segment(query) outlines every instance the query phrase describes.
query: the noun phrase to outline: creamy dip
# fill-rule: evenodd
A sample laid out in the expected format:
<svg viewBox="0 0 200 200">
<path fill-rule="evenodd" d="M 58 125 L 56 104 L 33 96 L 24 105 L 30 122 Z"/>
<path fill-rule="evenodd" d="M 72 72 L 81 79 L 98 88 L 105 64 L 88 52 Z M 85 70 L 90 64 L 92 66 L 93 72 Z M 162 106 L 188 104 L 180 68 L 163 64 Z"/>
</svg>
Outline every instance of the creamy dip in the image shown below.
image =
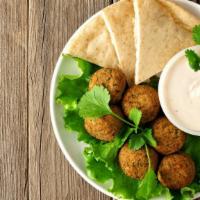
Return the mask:
<svg viewBox="0 0 200 200">
<path fill-rule="evenodd" d="M 161 75 L 161 88 L 159 85 L 159 93 L 163 94 L 159 94 L 161 102 L 161 107 L 163 104 L 163 109 L 165 113 L 173 124 L 185 131 L 197 132 L 194 134 L 200 134 L 200 71 L 195 72 L 191 69 L 185 56 L 183 51 L 178 57 L 174 56 L 178 59 L 172 58 L 173 62 L 168 63 L 167 69 L 162 73 L 164 73 L 163 78 Z M 199 48 L 195 50 L 200 54 Z"/>
</svg>

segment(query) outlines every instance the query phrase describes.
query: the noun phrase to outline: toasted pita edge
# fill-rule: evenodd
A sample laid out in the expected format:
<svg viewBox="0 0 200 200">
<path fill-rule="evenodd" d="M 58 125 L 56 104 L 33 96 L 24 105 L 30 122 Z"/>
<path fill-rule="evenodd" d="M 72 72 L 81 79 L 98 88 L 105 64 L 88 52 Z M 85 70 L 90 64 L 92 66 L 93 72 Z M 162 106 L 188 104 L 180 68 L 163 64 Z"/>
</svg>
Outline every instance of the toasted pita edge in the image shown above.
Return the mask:
<svg viewBox="0 0 200 200">
<path fill-rule="evenodd" d="M 98 65 L 102 67 L 110 67 L 114 68 L 119 66 L 119 63 L 115 50 L 111 41 L 110 35 L 108 31 L 104 21 L 101 15 L 101 11 L 100 11 L 86 21 L 72 36 L 69 40 L 67 44 L 64 49 L 64 53 L 76 57 L 78 57 L 85 60 Z M 93 36 L 93 29 L 94 30 L 99 30 L 97 26 L 103 27 L 104 35 L 106 35 L 105 42 L 100 42 L 100 44 L 104 44 L 106 45 L 103 49 L 103 45 L 99 48 L 102 50 L 101 53 L 104 51 L 107 51 L 107 57 L 103 57 L 103 55 L 102 54 L 99 58 L 97 54 L 94 56 L 87 54 L 87 48 L 90 44 L 90 52 L 92 52 L 90 43 L 91 41 L 91 37 L 94 37 L 95 32 Z M 101 21 L 102 25 L 100 25 L 96 23 L 96 27 L 92 27 L 91 24 L 95 24 L 95 20 L 96 22 L 98 20 Z M 97 31 L 97 39 L 99 33 L 99 37 L 102 37 L 102 34 L 101 34 Z M 96 51 L 95 50 L 99 50 L 97 45 L 96 47 L 94 47 L 94 52 Z M 89 40 L 88 44 L 85 43 Z M 92 31 L 88 31 L 90 28 Z M 83 43 L 82 47 L 81 44 L 81 43 Z M 92 42 L 95 44 L 93 40 Z"/>
<path fill-rule="evenodd" d="M 134 12 L 132 0 L 122 0 L 118 2 L 111 5 L 107 7 L 102 10 L 102 15 L 105 21 L 107 27 L 110 33 L 113 45 L 115 48 L 119 62 L 120 63 L 119 68 L 125 73 L 129 85 L 133 85 L 135 81 L 134 82 L 135 61 L 135 52 L 134 37 L 134 33 L 133 29 L 134 25 Z M 130 40 L 131 37 L 132 39 L 132 43 L 128 45 L 126 45 L 127 41 Z M 116 25 L 116 29 L 113 23 L 116 21 L 120 22 Z M 127 28 L 127 23 L 131 23 L 130 24 L 131 29 Z M 127 14 L 129 14 L 128 18 L 127 19 Z M 125 44 L 127 47 L 124 46 L 124 42 Z M 119 25 L 120 27 L 122 29 L 119 29 Z M 127 31 L 125 30 L 123 29 L 127 29 Z M 125 39 L 126 37 L 127 35 L 127 39 Z M 123 35 L 126 34 L 126 36 Z"/>
</svg>

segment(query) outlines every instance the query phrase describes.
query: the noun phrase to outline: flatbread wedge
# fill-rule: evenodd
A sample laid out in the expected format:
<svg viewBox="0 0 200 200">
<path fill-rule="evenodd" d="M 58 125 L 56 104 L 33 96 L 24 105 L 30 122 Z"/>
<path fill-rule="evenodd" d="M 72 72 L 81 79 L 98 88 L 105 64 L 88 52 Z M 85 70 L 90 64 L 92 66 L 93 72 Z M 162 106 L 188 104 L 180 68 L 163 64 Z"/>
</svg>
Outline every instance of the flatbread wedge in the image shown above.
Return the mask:
<svg viewBox="0 0 200 200">
<path fill-rule="evenodd" d="M 77 57 L 81 58 L 90 62 L 98 65 L 102 67 L 111 67 L 113 68 L 118 67 L 119 63 L 115 50 L 112 43 L 111 38 L 104 21 L 101 15 L 98 13 L 83 25 L 78 30 L 69 41 L 67 46 L 64 51 L 64 53 Z"/>
<path fill-rule="evenodd" d="M 192 38 L 192 27 L 196 24 L 200 23 L 200 19 L 195 19 L 195 17 L 180 7 L 172 2 L 166 4 L 166 2 L 158 0 L 134 0 L 135 20 L 135 35 L 136 55 L 135 78 L 136 85 L 148 79 L 154 75 L 162 71 L 163 68 L 167 61 L 180 50 L 194 45 Z M 181 16 L 179 14 L 182 9 Z M 186 18 L 190 18 L 186 20 Z"/>
<path fill-rule="evenodd" d="M 112 42 L 115 48 L 119 62 L 119 66 L 126 76 L 129 84 L 130 85 L 134 84 L 135 59 L 135 55 L 134 34 L 133 30 L 134 18 L 134 14 L 133 5 L 131 0 L 122 0 L 112 5 L 107 7 L 102 11 L 102 15 L 104 19 L 111 36 Z"/>
<path fill-rule="evenodd" d="M 186 29 L 191 30 L 192 30 L 194 26 L 200 23 L 200 19 L 195 16 L 178 5 L 172 0 L 159 0 L 162 5 L 163 3 L 163 6 L 167 6 L 166 7 L 171 14 L 177 22 L 177 23 L 181 23 Z"/>
</svg>

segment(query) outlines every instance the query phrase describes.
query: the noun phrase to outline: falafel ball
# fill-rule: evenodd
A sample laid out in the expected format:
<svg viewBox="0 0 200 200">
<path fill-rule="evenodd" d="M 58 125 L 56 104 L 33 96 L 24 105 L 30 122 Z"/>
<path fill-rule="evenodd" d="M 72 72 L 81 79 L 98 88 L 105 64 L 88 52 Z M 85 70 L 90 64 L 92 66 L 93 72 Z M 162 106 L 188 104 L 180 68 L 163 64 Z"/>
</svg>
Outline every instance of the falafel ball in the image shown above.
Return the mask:
<svg viewBox="0 0 200 200">
<path fill-rule="evenodd" d="M 128 89 L 124 96 L 122 103 L 123 110 L 126 116 L 129 116 L 129 114 L 132 108 L 136 108 L 142 111 L 142 116 L 141 123 L 143 124 L 147 122 L 149 122 L 155 119 L 159 112 L 160 108 L 160 104 L 157 91 L 152 87 L 147 85 L 135 85 Z"/>
<path fill-rule="evenodd" d="M 118 69 L 108 68 L 102 68 L 94 73 L 91 78 L 89 84 L 89 90 L 90 90 L 96 85 L 101 85 L 108 89 L 109 92 L 111 96 L 111 103 L 115 103 L 120 101 L 122 97 L 122 95 L 125 89 L 126 85 L 126 78 L 122 71 Z"/>
<path fill-rule="evenodd" d="M 184 144 L 186 139 L 186 134 L 177 128 L 172 124 L 169 121 L 166 117 L 162 117 L 158 119 L 153 123 L 153 135 L 157 142 L 157 146 L 154 148 L 160 153 L 166 155 L 173 153 L 174 153 L 180 150 Z"/>
<path fill-rule="evenodd" d="M 161 183 L 163 185 L 171 189 L 180 189 L 190 184 L 191 184 L 195 177 L 196 171 L 194 161 L 187 155 L 183 153 L 177 153 L 179 154 L 174 154 L 166 156 L 162 160 L 158 170 L 158 179 Z"/>
<path fill-rule="evenodd" d="M 117 133 L 119 133 L 119 132 L 123 125 L 123 122 L 120 120 L 111 115 L 106 115 L 102 117 L 94 119 L 95 118 L 86 118 L 84 122 L 84 124 L 85 128 L 89 134 L 98 139 L 104 141 L 112 141 Z M 116 106 L 111 106 L 112 111 L 117 114 L 121 116 L 123 116 L 122 112 L 120 108 Z"/>
<path fill-rule="evenodd" d="M 127 143 L 121 149 L 119 153 L 119 163 L 121 168 L 126 175 L 135 179 L 141 180 L 145 175 L 148 169 L 149 163 L 148 164 L 148 159 L 145 148 L 142 148 L 138 150 L 134 150 L 129 148 Z M 152 165 L 154 170 L 156 170 L 158 162 L 158 155 L 152 148 L 148 148 L 151 161 Z"/>
</svg>

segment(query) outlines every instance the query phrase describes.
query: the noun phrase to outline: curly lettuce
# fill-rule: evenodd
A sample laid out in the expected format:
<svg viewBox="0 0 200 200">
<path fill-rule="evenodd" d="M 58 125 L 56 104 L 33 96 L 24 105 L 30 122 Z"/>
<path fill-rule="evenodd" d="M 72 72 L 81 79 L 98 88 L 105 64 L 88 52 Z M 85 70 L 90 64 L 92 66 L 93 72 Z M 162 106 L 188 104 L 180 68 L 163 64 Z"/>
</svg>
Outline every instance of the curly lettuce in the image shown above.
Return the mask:
<svg viewBox="0 0 200 200">
<path fill-rule="evenodd" d="M 79 114 L 79 108 L 78 104 L 81 98 L 87 91 L 90 77 L 99 67 L 80 59 L 68 56 L 64 56 L 63 59 L 72 59 L 77 65 L 79 73 L 71 75 L 67 74 L 61 75 L 58 82 L 56 101 L 63 106 L 64 112 L 63 120 L 64 119 L 66 129 L 77 133 L 79 142 L 80 140 L 88 144 L 84 151 L 85 164 L 88 176 L 92 179 L 100 183 L 105 183 L 110 181 L 112 186 L 107 189 L 120 199 L 139 200 L 147 200 L 153 197 L 160 196 L 164 196 L 166 200 L 176 199 L 185 200 L 191 199 L 198 192 L 200 192 L 200 138 L 195 136 L 188 136 L 185 146 L 183 147 L 183 151 L 189 154 L 195 162 L 197 170 L 197 176 L 192 184 L 178 191 L 172 191 L 160 184 L 157 179 L 155 172 L 152 170 L 148 171 L 143 180 L 138 181 L 126 176 L 122 171 L 118 163 L 118 153 L 121 147 L 125 144 L 132 134 L 133 130 L 125 125 L 112 142 L 107 142 L 99 141 L 88 134 L 84 127 L 84 119 Z M 132 120 L 136 123 L 138 117 L 134 115 Z M 153 141 L 151 137 L 149 137 L 149 141 Z M 155 88 L 157 85 L 157 80 L 155 84 Z"/>
</svg>

